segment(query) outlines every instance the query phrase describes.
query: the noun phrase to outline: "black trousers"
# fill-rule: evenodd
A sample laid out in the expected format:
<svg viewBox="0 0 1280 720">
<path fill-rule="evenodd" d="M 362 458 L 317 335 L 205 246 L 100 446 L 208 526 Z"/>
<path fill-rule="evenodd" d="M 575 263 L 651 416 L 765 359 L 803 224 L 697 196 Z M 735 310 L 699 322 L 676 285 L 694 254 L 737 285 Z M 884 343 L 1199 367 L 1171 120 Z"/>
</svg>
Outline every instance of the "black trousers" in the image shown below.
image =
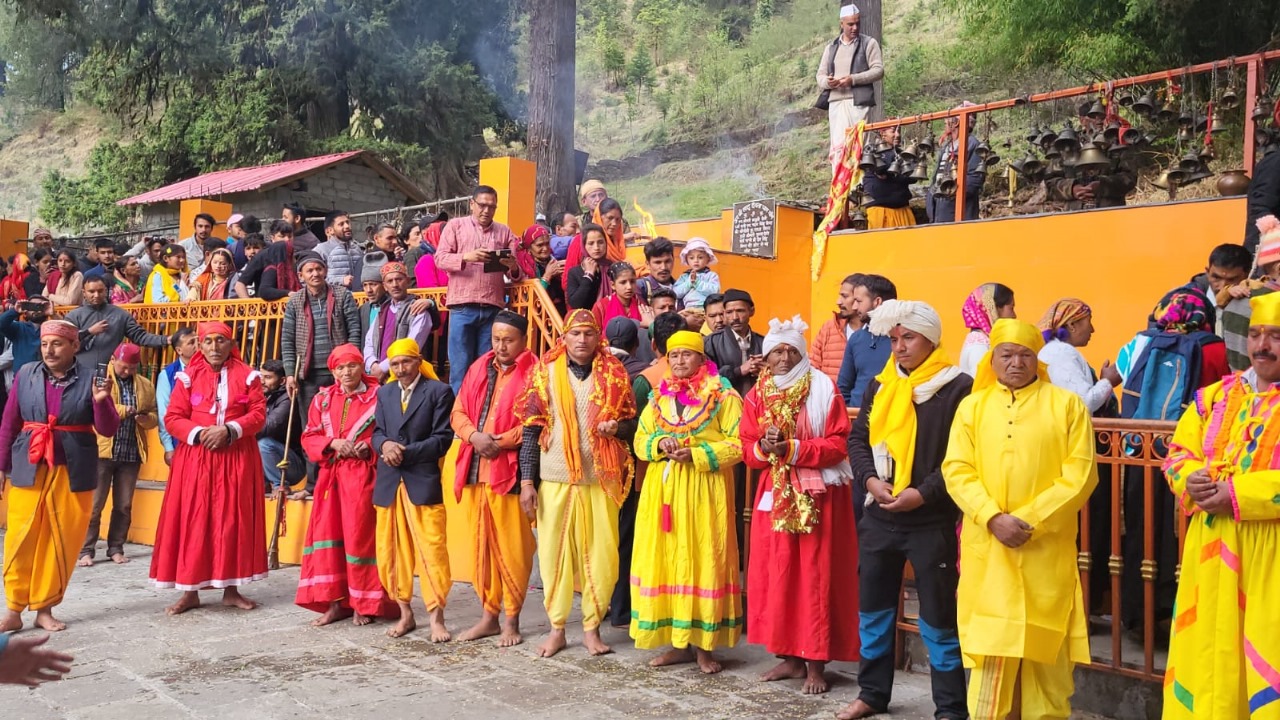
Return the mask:
<svg viewBox="0 0 1280 720">
<path fill-rule="evenodd" d="M 859 673 L 860 699 L 878 712 L 887 712 L 892 694 L 894 670 L 894 644 L 899 596 L 906 562 L 910 562 L 914 570 L 920 612 L 919 628 L 930 658 L 932 693 L 937 718 L 967 718 L 966 685 L 957 632 L 957 609 L 956 602 L 958 541 L 954 525 L 915 528 L 883 521 L 868 513 L 858 525 L 861 660 Z"/>
<path fill-rule="evenodd" d="M 635 532 L 635 525 L 640 493 L 634 486 L 620 508 L 618 523 L 619 537 L 618 556 L 619 554 L 618 577 L 609 606 L 608 622 L 615 627 L 627 627 L 631 621 L 630 582 L 629 582 Z"/>
<path fill-rule="evenodd" d="M 308 378 L 298 384 L 299 390 L 295 412 L 301 420 L 297 427 L 305 427 L 309 409 L 320 388 L 334 384 L 333 376 L 326 371 L 322 373 L 313 370 Z M 304 456 L 307 479 L 305 488 L 308 493 L 314 493 L 318 478 L 318 465 L 312 462 Z"/>
<path fill-rule="evenodd" d="M 1122 620 L 1128 628 L 1139 629 L 1143 628 L 1144 608 L 1144 581 L 1141 575 L 1141 565 L 1144 559 L 1144 541 L 1146 529 L 1143 468 L 1136 466 L 1126 466 L 1125 471 L 1124 507 L 1125 511 L 1125 534 L 1123 538 L 1122 603 Z M 1172 618 L 1177 587 L 1178 541 L 1175 528 L 1174 497 L 1165 484 L 1159 469 L 1152 469 L 1154 520 L 1154 559 L 1156 564 L 1154 616 L 1157 624 Z"/>
<path fill-rule="evenodd" d="M 1100 481 L 1088 500 L 1089 518 L 1089 551 L 1090 559 L 1088 613 L 1110 615 L 1110 607 L 1103 603 L 1111 586 L 1109 564 L 1111 551 L 1112 507 L 1112 487 L 1113 479 L 1112 466 L 1100 463 L 1097 468 Z"/>
</svg>

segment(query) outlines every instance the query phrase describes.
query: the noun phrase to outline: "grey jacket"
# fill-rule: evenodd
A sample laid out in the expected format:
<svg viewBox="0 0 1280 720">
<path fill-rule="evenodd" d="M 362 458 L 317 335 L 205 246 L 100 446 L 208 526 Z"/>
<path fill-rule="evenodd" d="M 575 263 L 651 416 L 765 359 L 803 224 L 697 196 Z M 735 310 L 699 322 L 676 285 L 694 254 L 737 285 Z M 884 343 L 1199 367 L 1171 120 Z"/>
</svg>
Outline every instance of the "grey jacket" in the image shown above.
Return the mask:
<svg viewBox="0 0 1280 720">
<path fill-rule="evenodd" d="M 325 259 L 328 267 L 327 280 L 330 285 L 336 285 L 345 287 L 353 292 L 360 289 L 361 285 L 360 280 L 364 253 L 354 240 L 345 245 L 332 238 L 316 246 L 315 251 Z M 351 276 L 353 280 L 350 286 L 342 285 L 342 281 L 345 276 Z"/>
<path fill-rule="evenodd" d="M 126 311 L 108 303 L 99 308 L 88 305 L 84 305 L 70 312 L 65 319 L 78 326 L 81 345 L 78 359 L 93 368 L 98 364 L 107 362 L 125 337 L 141 347 L 163 348 L 169 340 L 165 337 L 148 332 Z M 90 334 L 89 328 L 103 320 L 108 321 L 107 331 L 97 335 Z"/>
</svg>

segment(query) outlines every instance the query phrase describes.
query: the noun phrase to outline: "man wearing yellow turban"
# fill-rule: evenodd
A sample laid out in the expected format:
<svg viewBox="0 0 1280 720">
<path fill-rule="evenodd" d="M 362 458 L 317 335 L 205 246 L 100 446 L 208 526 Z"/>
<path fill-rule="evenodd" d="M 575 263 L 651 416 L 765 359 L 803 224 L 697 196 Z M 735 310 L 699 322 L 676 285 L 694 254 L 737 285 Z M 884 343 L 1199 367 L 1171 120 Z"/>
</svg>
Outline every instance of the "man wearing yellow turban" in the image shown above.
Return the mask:
<svg viewBox="0 0 1280 720">
<path fill-rule="evenodd" d="M 1093 429 L 1090 414 L 1078 394 L 1049 384 L 1044 366 L 1036 359 L 1044 338 L 1035 326 L 1013 319 L 999 319 L 991 329 L 991 349 L 980 364 L 972 395 L 961 403 L 954 422 L 942 470 L 948 490 L 963 513 L 961 550 L 964 566 L 957 595 L 959 636 L 965 667 L 972 668 L 968 693 L 969 713 L 974 720 L 1004 719 L 1013 712 L 1024 718 L 1068 718 L 1075 663 L 1090 662 L 1086 615 L 1076 561 L 1077 514 L 1097 482 Z M 1012 707 L 1020 685 L 1021 708 Z"/>
<path fill-rule="evenodd" d="M 439 381 L 431 365 L 423 360 L 416 340 L 406 338 L 395 341 L 388 350 L 389 367 L 394 380 L 378 389 L 372 444 L 378 459 L 373 498 L 376 515 L 376 559 L 379 576 L 388 595 L 399 604 L 400 621 L 386 633 L 397 638 L 417 628 L 412 606 L 414 571 L 420 578 L 423 599 L 430 616 L 432 642 L 447 642 L 452 638 L 445 624 L 444 611 L 451 584 L 446 538 L 446 521 L 440 465 L 455 439 L 450 420 L 455 397 L 450 387 Z"/>
<path fill-rule="evenodd" d="M 1280 422 L 1275 415 L 1280 399 L 1280 292 L 1252 297 L 1247 349 L 1252 366 L 1199 391 L 1179 422 L 1164 465 L 1167 481 L 1182 511 L 1189 516 L 1175 606 L 1174 627 L 1164 685 L 1164 718 L 1280 718 L 1280 631 L 1275 622 L 1275 610 L 1280 604 L 1276 557 L 1280 549 L 1280 479 L 1275 458 L 1280 450 Z"/>
</svg>

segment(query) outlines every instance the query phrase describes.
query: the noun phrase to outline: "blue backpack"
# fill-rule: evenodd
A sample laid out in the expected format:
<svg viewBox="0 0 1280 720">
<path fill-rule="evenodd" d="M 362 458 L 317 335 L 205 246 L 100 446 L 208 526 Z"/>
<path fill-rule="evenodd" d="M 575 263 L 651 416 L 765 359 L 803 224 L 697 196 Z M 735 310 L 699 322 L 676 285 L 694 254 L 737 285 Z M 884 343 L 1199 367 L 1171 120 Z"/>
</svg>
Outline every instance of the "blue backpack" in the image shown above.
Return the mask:
<svg viewBox="0 0 1280 720">
<path fill-rule="evenodd" d="M 1220 340 L 1215 334 L 1202 331 L 1185 334 L 1169 333 L 1150 330 L 1140 333 L 1151 338 L 1136 361 L 1123 386 L 1121 398 L 1121 418 L 1156 420 L 1178 420 L 1196 392 L 1201 372 L 1204 345 Z"/>
</svg>

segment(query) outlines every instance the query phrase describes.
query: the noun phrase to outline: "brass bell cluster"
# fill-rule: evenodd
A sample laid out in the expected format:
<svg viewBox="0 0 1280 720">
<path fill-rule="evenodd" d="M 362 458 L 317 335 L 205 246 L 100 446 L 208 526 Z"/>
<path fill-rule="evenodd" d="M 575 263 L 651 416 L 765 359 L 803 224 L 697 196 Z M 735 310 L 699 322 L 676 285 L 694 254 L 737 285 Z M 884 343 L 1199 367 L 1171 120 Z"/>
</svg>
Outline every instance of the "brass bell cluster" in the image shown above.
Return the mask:
<svg viewBox="0 0 1280 720">
<path fill-rule="evenodd" d="M 1026 180 L 1033 183 L 1065 177 L 1073 177 L 1084 172 L 1108 173 L 1115 161 L 1136 150 L 1148 147 L 1156 138 L 1132 126 L 1126 127 L 1114 120 L 1101 131 L 1091 136 L 1068 120 L 1057 132 L 1050 126 L 1034 125 L 1026 138 L 1030 147 L 1025 157 L 1010 164 L 1011 168 Z M 1107 116 L 1100 102 L 1095 102 L 1089 107 L 1082 108 L 1084 114 L 1099 122 Z"/>
<path fill-rule="evenodd" d="M 907 145 L 892 145 L 877 133 L 871 133 L 863 147 L 862 158 L 858 167 L 865 173 L 872 173 L 879 176 L 906 177 L 913 183 L 929 180 L 928 156 L 935 151 L 936 141 L 931 129 L 928 136 Z"/>
</svg>

